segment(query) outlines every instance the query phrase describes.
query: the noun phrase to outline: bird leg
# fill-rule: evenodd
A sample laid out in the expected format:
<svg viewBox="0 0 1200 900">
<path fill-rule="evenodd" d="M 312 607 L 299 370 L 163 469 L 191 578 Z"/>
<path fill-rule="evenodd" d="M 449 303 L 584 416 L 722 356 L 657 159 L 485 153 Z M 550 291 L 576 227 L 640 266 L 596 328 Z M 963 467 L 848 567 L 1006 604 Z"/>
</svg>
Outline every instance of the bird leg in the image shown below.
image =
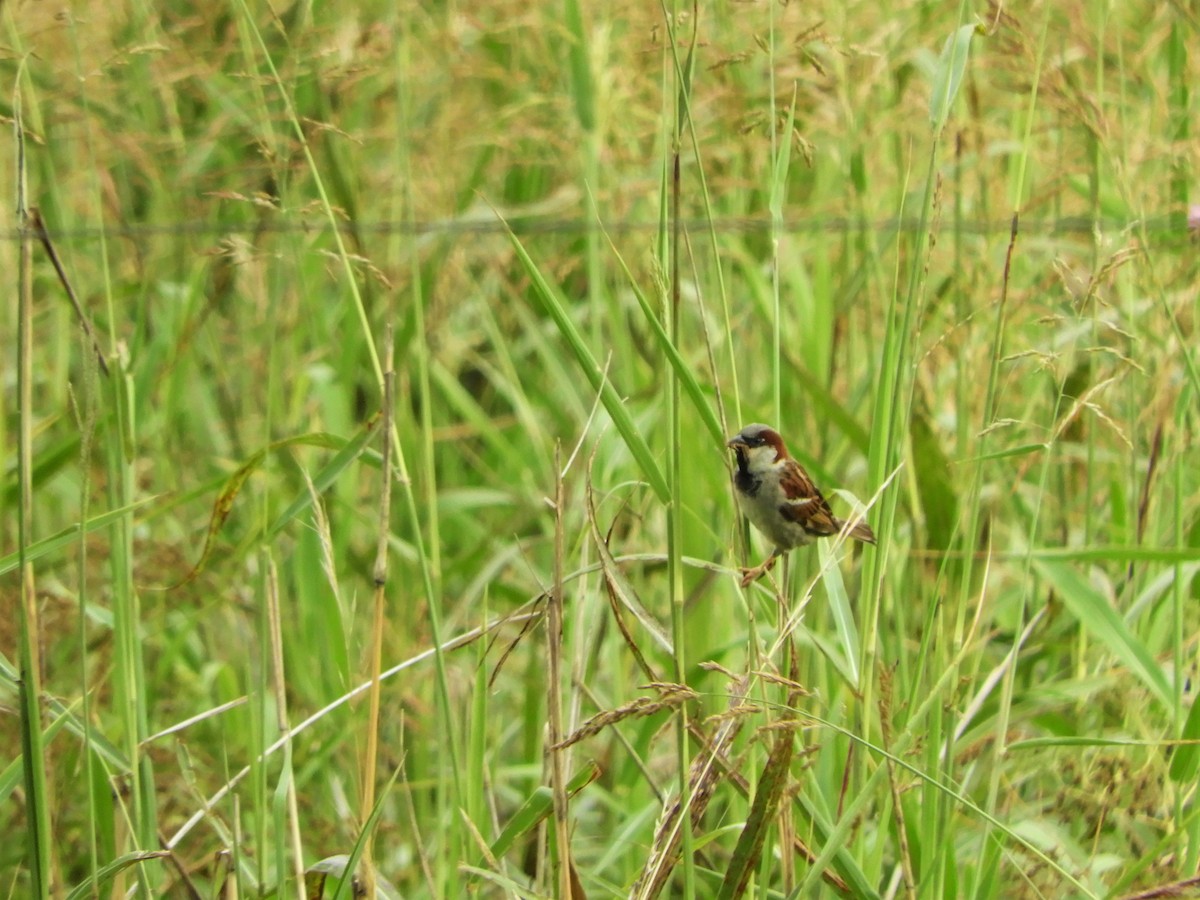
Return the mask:
<svg viewBox="0 0 1200 900">
<path fill-rule="evenodd" d="M 773 568 L 781 554 L 775 549 L 760 565 L 750 568 L 739 568 L 742 574 L 741 587 L 746 588 L 754 581 Z"/>
</svg>

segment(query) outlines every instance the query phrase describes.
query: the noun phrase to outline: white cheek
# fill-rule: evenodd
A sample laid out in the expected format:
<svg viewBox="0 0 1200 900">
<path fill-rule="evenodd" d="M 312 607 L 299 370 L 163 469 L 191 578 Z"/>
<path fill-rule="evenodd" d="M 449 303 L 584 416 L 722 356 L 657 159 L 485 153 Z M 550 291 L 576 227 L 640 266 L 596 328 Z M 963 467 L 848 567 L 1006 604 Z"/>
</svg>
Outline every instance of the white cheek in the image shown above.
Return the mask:
<svg viewBox="0 0 1200 900">
<path fill-rule="evenodd" d="M 759 469 L 768 467 L 774 463 L 775 457 L 775 452 L 773 448 L 769 447 L 760 447 L 756 448 L 752 448 L 749 455 L 749 461 L 754 467 Z"/>
</svg>

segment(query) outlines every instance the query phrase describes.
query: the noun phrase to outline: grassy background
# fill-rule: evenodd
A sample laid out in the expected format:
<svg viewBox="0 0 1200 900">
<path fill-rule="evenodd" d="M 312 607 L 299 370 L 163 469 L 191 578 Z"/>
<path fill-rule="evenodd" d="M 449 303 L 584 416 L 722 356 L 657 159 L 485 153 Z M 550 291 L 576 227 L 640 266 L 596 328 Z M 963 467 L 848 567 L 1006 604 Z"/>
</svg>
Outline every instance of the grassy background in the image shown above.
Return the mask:
<svg viewBox="0 0 1200 900">
<path fill-rule="evenodd" d="M 1196 11 L 1157 3 L 1034 3 L 1003 11 L 932 3 L 703 5 L 491 3 L 223 6 L 112 4 L 69 13 L 45 4 L 3 5 L 0 114 L 23 125 L 28 185 L 109 362 L 103 376 L 40 245 L 23 265 L 18 217 L 7 216 L 0 257 L 4 277 L 0 593 L 13 612 L 0 623 L 0 833 L 0 895 L 301 895 L 305 867 L 333 869 L 370 834 L 381 888 L 395 897 L 564 896 L 573 875 L 586 896 L 650 895 L 658 864 L 672 896 L 1121 896 L 1194 878 L 1200 853 L 1190 680 L 1197 655 L 1200 480 L 1195 462 L 1197 247 L 1186 217 L 1195 164 Z M 843 515 L 862 502 L 881 544 L 860 554 L 836 543 L 792 554 L 787 574 L 741 591 L 735 566 L 760 558 L 737 521 L 721 437 L 750 421 L 775 422 Z M 674 845 L 665 833 L 680 791 L 698 814 Z M 609 714 L 570 748 L 547 749 L 600 712 Z M 387 326 L 394 327 L 394 376 L 385 378 Z M 23 321 L 16 300 L 28 270 L 31 305 Z M 366 692 L 376 651 L 389 676 Z M 0 155 L 11 180 L 17 143 L 5 140 Z M 645 685 L 686 682 L 695 697 Z M 32 336 L 20 367 L 20 321 Z"/>
</svg>

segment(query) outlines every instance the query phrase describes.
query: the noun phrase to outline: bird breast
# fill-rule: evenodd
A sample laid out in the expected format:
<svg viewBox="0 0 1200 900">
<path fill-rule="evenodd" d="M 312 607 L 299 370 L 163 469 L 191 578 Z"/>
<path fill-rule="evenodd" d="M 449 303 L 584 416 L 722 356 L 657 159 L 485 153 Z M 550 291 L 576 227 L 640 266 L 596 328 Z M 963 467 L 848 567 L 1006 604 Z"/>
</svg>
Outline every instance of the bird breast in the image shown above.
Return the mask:
<svg viewBox="0 0 1200 900">
<path fill-rule="evenodd" d="M 743 513 L 759 531 L 782 552 L 810 542 L 812 538 L 800 525 L 785 518 L 779 511 L 788 501 L 783 491 L 778 477 L 766 477 L 752 472 L 738 473 L 736 486 L 739 505 Z"/>
</svg>

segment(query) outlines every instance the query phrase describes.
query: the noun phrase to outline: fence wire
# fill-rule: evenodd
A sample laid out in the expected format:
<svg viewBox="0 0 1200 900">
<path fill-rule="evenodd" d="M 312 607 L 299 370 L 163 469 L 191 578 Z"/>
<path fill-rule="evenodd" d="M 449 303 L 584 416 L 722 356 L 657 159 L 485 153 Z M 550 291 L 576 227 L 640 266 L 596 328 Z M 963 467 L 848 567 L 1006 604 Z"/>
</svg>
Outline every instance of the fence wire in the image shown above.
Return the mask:
<svg viewBox="0 0 1200 900">
<path fill-rule="evenodd" d="M 603 229 L 610 234 L 655 233 L 661 226 L 657 220 L 616 220 L 599 223 L 586 218 L 554 218 L 514 214 L 508 219 L 465 217 L 413 222 L 393 221 L 346 222 L 338 225 L 343 234 L 382 236 L 404 235 L 412 237 L 503 234 L 510 228 L 517 234 L 544 234 L 579 235 Z M 226 223 L 211 221 L 123 224 L 59 228 L 48 222 L 48 229 L 56 241 L 85 242 L 103 237 L 133 239 L 178 236 L 217 238 L 268 233 L 295 233 L 318 234 L 330 231 L 327 220 L 264 219 L 257 221 Z M 766 217 L 726 217 L 710 221 L 699 218 L 685 220 L 681 225 L 698 236 L 712 229 L 718 234 L 778 233 L 839 235 L 872 232 L 881 235 L 918 232 L 922 224 L 914 217 L 868 221 L 846 217 L 790 219 L 775 225 Z M 1145 233 L 1164 243 L 1200 235 L 1200 217 L 1194 213 L 1186 219 L 1165 215 L 1142 220 L 1072 216 L 1057 218 L 1020 219 L 1019 232 L 1026 236 L 1057 237 Z M 984 236 L 1010 234 L 1012 217 L 958 222 L 952 227 L 966 234 Z M 0 230 L 0 240 L 13 243 L 21 237 L 19 229 Z"/>
</svg>

